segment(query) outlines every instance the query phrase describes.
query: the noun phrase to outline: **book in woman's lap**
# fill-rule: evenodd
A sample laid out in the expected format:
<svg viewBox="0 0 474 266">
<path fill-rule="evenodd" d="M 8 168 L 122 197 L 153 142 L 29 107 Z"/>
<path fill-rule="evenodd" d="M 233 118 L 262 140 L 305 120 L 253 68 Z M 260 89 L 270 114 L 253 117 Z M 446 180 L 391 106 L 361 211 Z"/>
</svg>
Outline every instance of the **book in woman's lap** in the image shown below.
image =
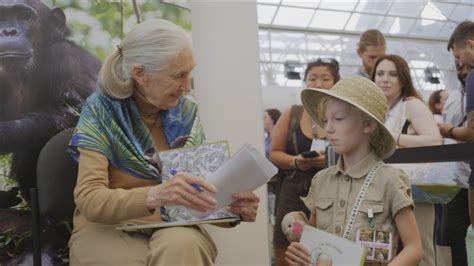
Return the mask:
<svg viewBox="0 0 474 266">
<path fill-rule="evenodd" d="M 239 216 L 225 210 L 225 207 L 233 202 L 232 194 L 236 192 L 251 191 L 266 183 L 277 172 L 277 168 L 273 165 L 262 155 L 254 148 L 249 145 L 245 145 L 230 159 L 230 154 L 227 141 L 221 141 L 190 148 L 182 148 L 161 152 L 159 154 L 162 165 L 164 180 L 169 180 L 172 176 L 172 172 L 186 172 L 196 176 L 201 176 L 206 178 L 209 182 L 217 187 L 218 192 L 212 195 L 217 201 L 217 207 L 213 210 L 206 212 L 200 212 L 180 206 L 166 206 L 166 211 L 162 210 L 162 217 L 167 221 L 159 223 L 135 225 L 126 225 L 116 228 L 122 230 L 131 230 L 162 227 L 189 225 L 207 223 L 225 223 L 239 221 Z M 201 193 L 209 193 L 206 190 Z"/>
</svg>

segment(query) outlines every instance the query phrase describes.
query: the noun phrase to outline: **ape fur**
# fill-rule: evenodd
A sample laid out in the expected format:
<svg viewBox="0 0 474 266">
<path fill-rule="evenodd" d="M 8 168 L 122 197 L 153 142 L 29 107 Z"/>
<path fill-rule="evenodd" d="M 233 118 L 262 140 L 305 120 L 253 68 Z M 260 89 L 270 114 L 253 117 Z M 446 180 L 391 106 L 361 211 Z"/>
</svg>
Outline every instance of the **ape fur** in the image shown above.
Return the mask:
<svg viewBox="0 0 474 266">
<path fill-rule="evenodd" d="M 23 198 L 29 199 L 29 188 L 36 186 L 36 163 L 40 150 L 50 138 L 64 129 L 75 126 L 80 112 L 81 105 L 85 98 L 95 90 L 97 76 L 101 66 L 100 61 L 86 51 L 67 39 L 70 31 L 66 28 L 64 12 L 58 7 L 50 9 L 38 0 L 1 0 L 0 5 L 0 71 L 0 154 L 13 154 L 11 176 L 18 181 Z M 0 193 L 0 202 L 12 201 L 7 194 Z"/>
<path fill-rule="evenodd" d="M 59 7 L 49 8 L 38 0 L 0 0 L 0 155 L 12 154 L 11 177 L 17 180 L 23 197 L 29 200 L 29 189 L 36 186 L 36 167 L 38 156 L 42 148 L 49 139 L 63 130 L 76 125 L 83 101 L 96 89 L 96 81 L 101 65 L 100 61 L 88 52 L 67 39 L 69 32 L 67 28 L 65 15 Z M 20 202 L 16 197 L 18 189 L 7 191 L 0 191 L 0 253 L 0 264 L 12 265 L 27 264 L 31 258 L 30 217 L 29 213 L 8 208 Z M 58 222 L 44 217 L 42 221 L 43 228 L 42 246 L 48 249 L 47 253 L 56 253 L 57 260 L 58 249 L 67 247 L 69 235 L 65 227 L 57 226 Z M 16 241 L 7 241 L 13 236 Z"/>
</svg>

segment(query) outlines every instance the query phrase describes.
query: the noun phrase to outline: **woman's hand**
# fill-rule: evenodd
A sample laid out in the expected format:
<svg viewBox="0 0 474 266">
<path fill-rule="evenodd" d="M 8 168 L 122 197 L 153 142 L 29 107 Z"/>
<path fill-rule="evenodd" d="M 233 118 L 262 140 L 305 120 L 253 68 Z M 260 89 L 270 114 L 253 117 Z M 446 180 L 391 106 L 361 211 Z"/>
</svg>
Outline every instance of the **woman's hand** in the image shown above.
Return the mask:
<svg viewBox="0 0 474 266">
<path fill-rule="evenodd" d="M 148 192 L 146 202 L 148 209 L 153 210 L 162 206 L 171 205 L 179 205 L 199 211 L 207 211 L 214 208 L 216 205 L 216 200 L 210 194 L 205 192 L 206 191 L 213 193 L 217 192 L 216 187 L 208 182 L 203 178 L 194 176 L 187 173 L 179 172 L 170 180 L 152 187 Z M 197 188 L 201 188 L 203 190 L 198 190 Z"/>
<path fill-rule="evenodd" d="M 302 171 L 306 171 L 314 167 L 315 168 L 324 168 L 326 167 L 325 156 L 325 151 L 320 151 L 322 152 L 318 152 L 319 156 L 312 158 L 306 158 L 301 155 L 301 154 L 296 157 L 296 159 L 295 163 L 298 169 Z"/>
<path fill-rule="evenodd" d="M 231 204 L 227 208 L 227 210 L 233 213 L 241 215 L 243 221 L 248 222 L 254 222 L 256 219 L 257 212 L 260 199 L 257 195 L 252 192 L 240 192 L 232 195 L 233 197 L 237 201 Z"/>
<path fill-rule="evenodd" d="M 441 123 L 437 124 L 437 125 L 440 131 L 440 133 L 443 137 L 447 137 L 449 138 L 451 137 L 448 131 L 453 127 L 453 125 L 448 123 Z"/>
<path fill-rule="evenodd" d="M 296 242 L 291 242 L 287 249 L 285 253 L 285 258 L 286 262 L 290 265 L 310 265 L 311 263 L 311 256 L 309 251 L 303 244 Z"/>
</svg>

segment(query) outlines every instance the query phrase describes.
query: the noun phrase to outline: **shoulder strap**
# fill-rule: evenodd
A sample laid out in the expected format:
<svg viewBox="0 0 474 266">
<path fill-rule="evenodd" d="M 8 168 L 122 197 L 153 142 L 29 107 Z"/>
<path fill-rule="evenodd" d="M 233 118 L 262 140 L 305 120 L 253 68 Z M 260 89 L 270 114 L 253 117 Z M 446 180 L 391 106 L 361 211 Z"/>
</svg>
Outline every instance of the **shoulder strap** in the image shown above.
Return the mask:
<svg viewBox="0 0 474 266">
<path fill-rule="evenodd" d="M 399 116 L 397 120 L 397 126 L 396 124 L 397 129 L 396 132 L 400 132 L 402 134 L 406 134 L 410 125 L 410 122 L 407 117 L 407 102 L 409 99 L 410 98 L 406 98 L 401 100 L 401 112 L 400 110 Z"/>
<path fill-rule="evenodd" d="M 457 127 L 461 127 L 467 120 L 467 115 L 464 115 L 463 119 L 457 126 Z"/>
<path fill-rule="evenodd" d="M 373 178 L 374 178 L 375 173 L 383 163 L 381 162 L 374 166 L 368 174 L 360 190 L 353 207 L 347 224 L 342 238 L 349 239 L 352 229 L 352 228 L 355 223 L 360 206 L 371 183 Z"/>
<path fill-rule="evenodd" d="M 406 119 L 401 131 L 401 134 L 406 134 L 408 133 L 408 129 L 411 123 L 410 122 L 408 119 Z"/>
<path fill-rule="evenodd" d="M 415 99 L 419 99 L 417 97 L 413 96 L 407 96 L 409 97 L 406 97 L 402 100 L 406 101 L 409 101 Z"/>
<path fill-rule="evenodd" d="M 298 155 L 299 153 L 296 132 L 301 120 L 303 110 L 303 106 L 299 105 L 293 105 L 291 108 L 291 118 L 289 130 L 288 139 L 293 145 L 294 150 Z"/>
</svg>

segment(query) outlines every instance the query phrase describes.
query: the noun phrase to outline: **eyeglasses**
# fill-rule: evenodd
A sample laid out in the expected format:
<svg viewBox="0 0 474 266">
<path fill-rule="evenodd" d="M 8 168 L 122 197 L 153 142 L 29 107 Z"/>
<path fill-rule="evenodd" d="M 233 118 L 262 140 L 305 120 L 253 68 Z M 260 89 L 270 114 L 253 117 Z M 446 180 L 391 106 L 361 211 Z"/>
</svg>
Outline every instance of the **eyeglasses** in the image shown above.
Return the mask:
<svg viewBox="0 0 474 266">
<path fill-rule="evenodd" d="M 328 65 L 332 67 L 337 71 L 339 71 L 339 64 L 337 60 L 333 58 L 318 58 L 315 60 L 309 61 L 307 66 L 308 68 L 321 65 Z"/>
</svg>

